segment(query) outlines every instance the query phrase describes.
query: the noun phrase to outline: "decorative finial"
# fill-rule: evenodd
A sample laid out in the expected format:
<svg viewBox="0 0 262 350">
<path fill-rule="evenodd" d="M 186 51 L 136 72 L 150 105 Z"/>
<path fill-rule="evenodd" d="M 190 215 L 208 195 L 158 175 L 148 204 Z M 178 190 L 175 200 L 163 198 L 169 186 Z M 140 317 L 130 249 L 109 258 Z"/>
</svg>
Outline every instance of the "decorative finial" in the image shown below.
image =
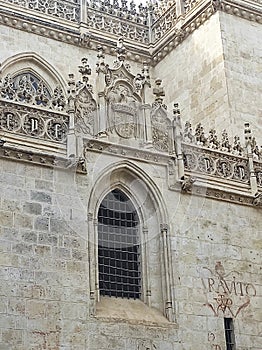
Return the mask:
<svg viewBox="0 0 262 350">
<path fill-rule="evenodd" d="M 71 74 L 68 75 L 69 79 L 68 80 L 68 93 L 69 95 L 73 95 L 76 91 L 76 84 L 74 76 L 75 75 L 71 73 Z"/>
<path fill-rule="evenodd" d="M 179 105 L 180 104 L 176 103 L 174 105 L 173 113 L 174 117 L 178 116 L 179 117 L 180 116 L 180 112 Z"/>
<path fill-rule="evenodd" d="M 158 79 L 155 80 L 155 85 L 157 86 L 153 89 L 153 93 L 156 97 L 155 98 L 155 102 L 159 104 L 160 105 L 162 105 L 163 102 L 163 98 L 161 98 L 165 96 L 164 88 L 160 85 L 162 84 L 162 80 L 158 78 Z"/>
<path fill-rule="evenodd" d="M 150 88 L 151 86 L 150 77 L 149 70 L 149 66 L 147 62 L 145 61 L 143 62 L 142 75 L 144 80 L 144 84 L 147 84 Z"/>
<path fill-rule="evenodd" d="M 117 53 L 117 60 L 120 62 L 124 62 L 126 55 L 126 49 L 124 45 L 124 41 L 123 37 L 121 37 L 118 39 L 116 51 Z"/>
<path fill-rule="evenodd" d="M 82 66 L 79 66 L 79 72 L 80 72 L 82 76 L 82 80 L 84 83 L 88 83 L 89 78 L 87 77 L 91 75 L 91 69 L 88 64 L 88 59 L 85 57 L 81 59 Z"/>
<path fill-rule="evenodd" d="M 246 146 L 251 145 L 252 141 L 252 135 L 249 123 L 245 123 L 244 125 L 245 127 L 244 131 L 245 137 Z"/>
<path fill-rule="evenodd" d="M 106 65 L 104 61 L 105 57 L 104 52 L 102 46 L 98 45 L 100 46 L 97 46 L 97 50 L 98 52 L 97 56 L 98 60 L 96 64 L 97 67 L 96 70 L 97 73 L 101 73 L 99 72 L 106 74 L 107 72 L 108 65 Z"/>
</svg>

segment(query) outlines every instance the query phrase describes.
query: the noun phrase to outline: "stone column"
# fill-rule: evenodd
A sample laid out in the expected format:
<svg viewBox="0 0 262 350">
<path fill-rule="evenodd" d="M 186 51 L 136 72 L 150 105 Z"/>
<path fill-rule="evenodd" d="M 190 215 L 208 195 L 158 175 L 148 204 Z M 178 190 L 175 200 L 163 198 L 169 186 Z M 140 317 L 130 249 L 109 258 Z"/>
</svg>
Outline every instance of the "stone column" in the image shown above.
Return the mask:
<svg viewBox="0 0 262 350">
<path fill-rule="evenodd" d="M 151 114 L 151 105 L 149 104 L 143 104 L 141 107 L 144 118 L 144 138 L 146 146 L 151 147 L 152 147 L 152 132 L 151 117 L 150 112 Z"/>
<path fill-rule="evenodd" d="M 250 181 L 251 191 L 252 195 L 253 195 L 257 194 L 258 188 L 257 184 L 257 180 L 256 175 L 254 169 L 253 155 L 252 144 L 252 134 L 249 125 L 249 123 L 245 123 L 245 131 L 244 129 L 245 137 L 245 142 L 248 159 L 248 163 L 250 176 Z"/>
<path fill-rule="evenodd" d="M 172 270 L 170 254 L 170 250 L 168 236 L 168 229 L 167 224 L 161 224 L 160 229 L 161 227 L 161 233 L 163 249 L 164 271 L 165 277 L 166 291 L 165 310 L 165 314 L 167 318 L 170 322 L 174 322 L 173 300 L 172 291 Z"/>
<path fill-rule="evenodd" d="M 97 278 L 96 267 L 96 249 L 95 238 L 96 234 L 95 230 L 96 228 L 95 221 L 93 218 L 93 214 L 89 212 L 88 217 L 88 245 L 89 277 L 89 283 L 90 301 L 90 305 L 89 314 L 91 315 L 95 315 L 96 309 L 96 301 L 99 300 L 99 295 L 96 295 L 97 291 L 96 282 Z"/>
<path fill-rule="evenodd" d="M 69 94 L 67 108 L 67 112 L 69 116 L 69 128 L 67 138 L 67 157 L 71 156 L 77 157 L 76 141 L 76 137 L 74 128 L 74 124 L 75 104 L 75 86 L 74 75 L 70 73 L 68 83 L 69 87 L 68 92 Z"/>
<path fill-rule="evenodd" d="M 148 255 L 149 257 L 148 248 L 148 230 L 145 226 L 143 229 L 142 245 L 143 253 L 143 259 L 145 263 L 143 264 L 144 266 L 144 273 L 143 275 L 145 292 L 144 290 L 144 297 L 145 301 L 148 306 L 151 306 L 151 290 L 150 275 L 150 271 L 148 261 Z"/>
<path fill-rule="evenodd" d="M 174 135 L 174 142 L 175 150 L 177 158 L 178 170 L 178 180 L 180 180 L 183 176 L 184 178 L 184 164 L 183 160 L 182 143 L 182 128 L 180 115 L 180 111 L 178 107 L 178 104 L 174 104 L 174 108 L 173 113 L 174 117 L 173 121 Z"/>
</svg>

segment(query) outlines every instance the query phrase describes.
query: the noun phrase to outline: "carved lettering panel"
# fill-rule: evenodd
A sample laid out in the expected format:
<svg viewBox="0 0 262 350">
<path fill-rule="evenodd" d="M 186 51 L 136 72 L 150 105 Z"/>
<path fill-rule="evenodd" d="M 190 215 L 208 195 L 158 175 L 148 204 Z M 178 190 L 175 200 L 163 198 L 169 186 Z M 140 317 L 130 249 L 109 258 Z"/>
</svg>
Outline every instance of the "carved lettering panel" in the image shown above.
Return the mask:
<svg viewBox="0 0 262 350">
<path fill-rule="evenodd" d="M 32 137 L 54 141 L 61 142 L 65 142 L 68 131 L 69 118 L 65 115 L 60 115 L 49 112 L 41 111 L 36 111 L 31 108 L 27 108 L 22 106 L 13 105 L 12 103 L 0 103 L 0 129 L 4 132 L 11 132 L 17 134 L 26 135 Z"/>
</svg>

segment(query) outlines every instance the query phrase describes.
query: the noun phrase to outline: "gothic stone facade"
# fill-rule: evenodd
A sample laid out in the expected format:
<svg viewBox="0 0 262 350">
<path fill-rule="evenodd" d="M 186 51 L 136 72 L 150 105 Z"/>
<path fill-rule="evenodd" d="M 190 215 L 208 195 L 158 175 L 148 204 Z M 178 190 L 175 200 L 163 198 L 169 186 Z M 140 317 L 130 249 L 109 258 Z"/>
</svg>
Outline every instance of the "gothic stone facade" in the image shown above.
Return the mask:
<svg viewBox="0 0 262 350">
<path fill-rule="evenodd" d="M 66 0 L 3 0 L 0 9 L 0 166 L 0 251 L 1 278 L 0 291 L 0 350 L 7 350 L 188 350 L 216 349 L 261 350 L 261 228 L 262 182 L 261 129 L 261 85 L 262 9 L 260 0 L 186 0 L 162 1 L 146 6 L 106 1 Z M 127 243 L 135 230 L 136 236 L 126 270 L 137 275 L 133 293 L 116 297 L 113 284 L 105 291 L 106 278 L 116 278 L 116 268 L 110 267 L 110 273 L 103 270 L 109 268 L 105 255 L 111 248 L 104 228 L 117 232 L 123 225 L 127 233 Z M 133 208 L 120 223 L 105 224 L 106 199 L 112 204 L 110 220 L 121 214 L 116 207 L 125 201 L 125 208 Z M 118 287 L 130 289 L 132 283 L 118 276 Z M 123 265 L 123 258 L 114 258 L 110 252 L 110 260 Z M 110 201 L 111 196 L 122 197 L 122 202 Z"/>
</svg>

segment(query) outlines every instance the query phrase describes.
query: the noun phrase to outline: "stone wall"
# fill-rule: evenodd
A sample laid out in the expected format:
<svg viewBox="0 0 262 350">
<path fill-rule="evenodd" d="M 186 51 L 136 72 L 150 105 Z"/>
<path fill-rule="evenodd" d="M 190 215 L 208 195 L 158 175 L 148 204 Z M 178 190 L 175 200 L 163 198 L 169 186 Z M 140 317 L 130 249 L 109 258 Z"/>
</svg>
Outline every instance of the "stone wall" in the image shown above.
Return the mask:
<svg viewBox="0 0 262 350">
<path fill-rule="evenodd" d="M 228 91 L 228 98 L 230 110 L 230 119 L 231 123 L 236 129 L 240 129 L 247 120 L 254 130 L 257 139 L 261 141 L 261 132 L 262 128 L 261 115 L 262 108 L 261 95 L 261 82 L 262 32 L 261 25 L 221 13 L 221 27 L 222 39 L 225 61 L 225 68 Z"/>
<path fill-rule="evenodd" d="M 137 139 L 120 141 L 127 147 L 121 151 L 119 144 L 110 146 L 100 156 L 97 149 L 86 152 L 87 174 L 77 172 L 72 164 L 65 159 L 66 168 L 51 167 L 40 161 L 36 164 L 23 162 L 17 152 L 17 160 L 8 159 L 8 152 L 0 157 L 0 350 L 7 350 L 98 350 L 180 350 L 225 349 L 224 317 L 234 318 L 234 322 L 237 350 L 259 350 L 259 317 L 261 312 L 260 229 L 262 222 L 260 208 L 242 203 L 233 203 L 221 197 L 221 201 L 200 196 L 195 188 L 187 193 L 182 192 L 173 155 L 147 155 L 148 148 L 141 148 Z M 249 121 L 257 139 L 260 128 L 258 111 L 260 102 L 259 87 L 256 73 L 258 69 L 259 45 L 258 25 L 223 13 L 216 13 L 188 37 L 150 72 L 152 78 L 162 78 L 166 94 L 164 102 L 168 105 L 170 114 L 174 103 L 179 101 L 184 121 L 191 120 L 193 124 L 201 122 L 220 131 L 226 127 L 231 134 L 238 133 L 244 122 Z M 98 201 L 95 190 L 107 190 L 117 178 L 129 185 L 129 193 L 145 198 L 143 210 L 149 213 L 149 245 L 152 249 L 147 261 L 152 280 L 152 308 L 141 301 L 121 301 L 101 299 L 95 306 L 90 296 L 94 273 L 93 266 L 97 268 L 95 250 L 89 238 L 91 220 L 96 224 L 96 214 L 90 205 L 91 198 L 96 208 Z M 95 86 L 96 51 L 65 43 L 2 25 L 0 61 L 6 63 L 11 57 L 23 53 L 33 53 L 45 60 L 61 78 L 65 88 L 68 73 L 72 72 L 78 77 L 78 66 L 82 57 L 87 56 L 93 73 L 89 81 Z M 161 225 L 167 227 L 170 241 L 168 255 L 170 266 L 171 293 L 174 297 L 175 321 L 170 323 L 164 316 L 163 291 L 166 287 L 162 267 Z M 207 175 L 207 190 L 218 185 L 225 190 L 235 192 L 240 188 L 223 178 L 215 179 L 211 186 Z M 114 170 L 108 176 L 108 182 L 99 182 L 103 189 L 94 186 L 110 166 Z M 147 189 L 146 178 L 152 185 L 152 201 L 147 200 L 147 192 L 137 191 L 138 187 Z M 138 63 L 132 63 L 132 71 L 136 74 L 140 69 Z M 155 219 L 161 210 L 166 222 Z M 109 64 L 115 59 L 112 51 Z M 203 174 L 200 186 L 204 186 Z M 111 139 L 117 144 L 119 138 Z"/>
<path fill-rule="evenodd" d="M 259 279 L 260 260 L 259 249 L 261 242 L 258 229 L 261 225 L 260 210 L 172 191 L 166 185 L 167 170 L 162 166 L 144 165 L 140 162 L 131 162 L 136 166 L 143 168 L 161 190 L 168 212 L 168 225 L 170 229 L 176 317 L 176 322 L 172 324 L 158 316 L 150 321 L 150 310 L 145 308 L 149 319 L 145 321 L 142 311 L 129 319 L 128 308 L 132 315 L 133 309 L 127 300 L 125 305 L 126 319 L 122 318 L 118 309 L 114 310 L 114 316 L 110 317 L 110 310 L 99 311 L 99 302 L 96 318 L 90 316 L 88 247 L 87 206 L 90 196 L 91 184 L 103 173 L 107 163 L 117 162 L 116 158 L 105 157 L 103 162 L 90 154 L 88 169 L 89 175 L 77 174 L 72 170 L 59 170 L 25 164 L 1 159 L 1 338 L 0 349 L 84 349 L 137 350 L 150 348 L 160 350 L 213 348 L 224 349 L 223 316 L 235 318 L 235 331 L 238 350 L 259 349 L 258 322 L 260 308 L 261 286 Z M 161 288 L 153 279 L 152 288 Z M 154 269 L 151 263 L 149 268 Z"/>
<path fill-rule="evenodd" d="M 222 12 L 218 12 L 196 30 L 184 41 L 155 67 L 155 75 L 161 76 L 166 93 L 166 102 L 171 109 L 174 102 L 179 102 L 183 119 L 193 121 L 194 126 L 201 121 L 208 128 L 215 128 L 220 132 L 226 127 L 231 136 L 242 130 L 245 122 L 249 122 L 251 126 L 255 130 L 255 136 L 259 141 L 261 125 L 258 118 L 261 110 L 261 79 L 260 74 L 261 48 L 261 25 Z M 175 77 L 170 79 L 171 74 Z"/>
</svg>

